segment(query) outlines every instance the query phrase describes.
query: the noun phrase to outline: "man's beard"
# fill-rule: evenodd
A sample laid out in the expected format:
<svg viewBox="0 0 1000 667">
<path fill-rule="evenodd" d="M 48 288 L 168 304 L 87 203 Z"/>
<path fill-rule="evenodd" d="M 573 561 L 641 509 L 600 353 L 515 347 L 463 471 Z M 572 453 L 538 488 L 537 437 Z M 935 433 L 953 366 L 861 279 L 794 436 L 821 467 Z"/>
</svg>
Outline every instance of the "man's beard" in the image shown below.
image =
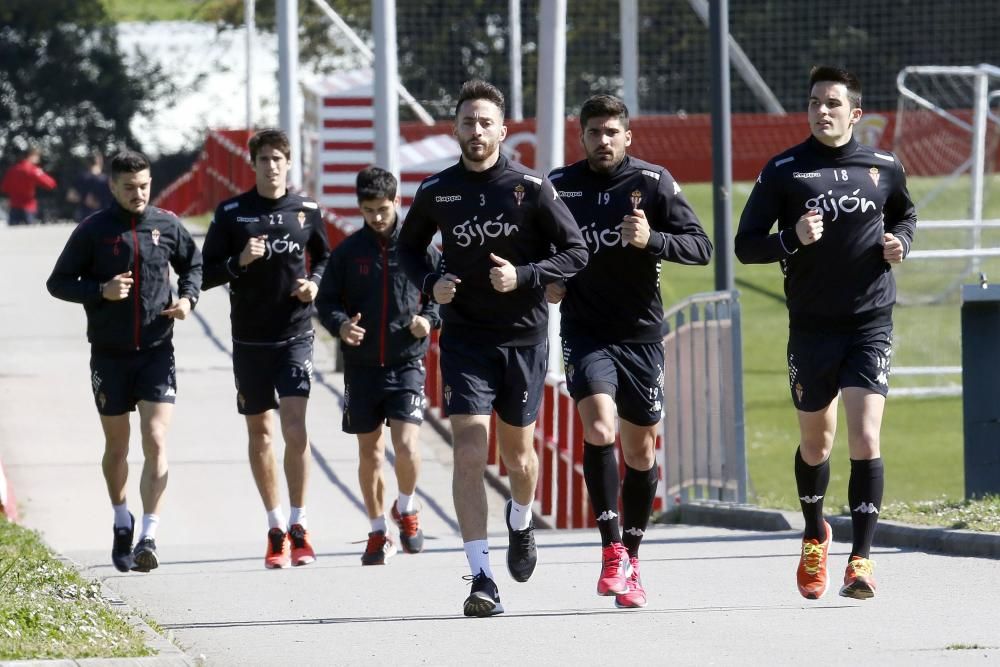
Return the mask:
<svg viewBox="0 0 1000 667">
<path fill-rule="evenodd" d="M 472 141 L 461 143 L 461 150 L 464 159 L 470 162 L 483 162 L 490 158 L 495 152 L 497 147 L 497 143 L 491 143 L 485 140 L 479 140 L 483 147 L 483 151 L 474 153 L 471 151 L 469 145 Z"/>
</svg>

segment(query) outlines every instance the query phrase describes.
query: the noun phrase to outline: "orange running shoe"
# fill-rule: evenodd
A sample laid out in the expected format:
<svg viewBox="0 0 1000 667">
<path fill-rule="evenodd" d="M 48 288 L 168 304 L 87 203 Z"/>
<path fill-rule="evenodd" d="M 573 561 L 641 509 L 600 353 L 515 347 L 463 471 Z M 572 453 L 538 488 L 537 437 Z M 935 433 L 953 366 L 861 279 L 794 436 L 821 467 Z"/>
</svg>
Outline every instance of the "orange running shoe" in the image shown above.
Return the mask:
<svg viewBox="0 0 1000 667">
<path fill-rule="evenodd" d="M 873 574 L 874 562 L 869 559 L 858 556 L 852 556 L 847 566 L 844 578 L 844 584 L 840 591 L 841 596 L 862 600 L 874 597 L 876 588 L 876 583 Z"/>
<path fill-rule="evenodd" d="M 287 533 L 280 528 L 276 527 L 269 530 L 267 537 L 268 541 L 265 557 L 265 567 L 269 569 L 278 569 L 290 567 L 290 551 L 291 549 L 290 540 Z"/>
<path fill-rule="evenodd" d="M 314 562 L 316 558 L 314 550 L 309 539 L 308 531 L 300 524 L 295 523 L 291 526 L 288 533 L 288 536 L 291 542 L 291 563 L 295 566 L 302 566 Z"/>
<path fill-rule="evenodd" d="M 365 551 L 361 557 L 362 565 L 385 565 L 389 558 L 397 553 L 397 548 L 392 536 L 382 530 L 369 532 Z"/>
<path fill-rule="evenodd" d="M 639 561 L 638 557 L 631 557 L 629 561 L 629 573 L 627 581 L 627 591 L 623 593 L 616 595 L 615 602 L 616 607 L 621 608 L 641 608 L 646 606 L 647 600 L 644 588 L 642 584 L 639 568 Z"/>
<path fill-rule="evenodd" d="M 419 511 L 400 513 L 398 510 L 396 501 L 394 501 L 391 511 L 391 518 L 395 522 L 399 529 L 400 544 L 405 552 L 411 554 L 419 553 L 423 548 L 424 536 L 419 524 Z"/>
<path fill-rule="evenodd" d="M 797 571 L 797 583 L 800 594 L 807 599 L 819 599 L 824 595 L 828 587 L 827 559 L 832 533 L 830 525 L 824 521 L 824 528 L 826 532 L 825 541 L 821 543 L 816 539 L 803 539 L 801 555 Z"/>
<path fill-rule="evenodd" d="M 602 568 L 600 577 L 597 584 L 597 594 L 601 596 L 607 596 L 623 594 L 628 591 L 629 563 L 629 555 L 627 550 L 620 541 L 602 548 Z"/>
</svg>

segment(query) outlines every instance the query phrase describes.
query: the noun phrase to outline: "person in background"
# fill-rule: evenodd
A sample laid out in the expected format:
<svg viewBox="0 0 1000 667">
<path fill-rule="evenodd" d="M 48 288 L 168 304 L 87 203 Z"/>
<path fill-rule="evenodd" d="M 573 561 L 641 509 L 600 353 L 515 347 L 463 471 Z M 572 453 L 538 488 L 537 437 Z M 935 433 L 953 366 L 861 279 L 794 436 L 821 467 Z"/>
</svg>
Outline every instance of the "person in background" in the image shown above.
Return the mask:
<svg viewBox="0 0 1000 667">
<path fill-rule="evenodd" d="M 0 193 L 9 198 L 9 216 L 8 220 L 10 225 L 26 225 L 38 223 L 38 203 L 36 195 L 38 187 L 48 190 L 54 189 L 57 185 L 55 180 L 40 167 L 41 153 L 37 147 L 29 146 L 21 155 L 20 159 L 6 171 L 0 183 Z"/>
</svg>

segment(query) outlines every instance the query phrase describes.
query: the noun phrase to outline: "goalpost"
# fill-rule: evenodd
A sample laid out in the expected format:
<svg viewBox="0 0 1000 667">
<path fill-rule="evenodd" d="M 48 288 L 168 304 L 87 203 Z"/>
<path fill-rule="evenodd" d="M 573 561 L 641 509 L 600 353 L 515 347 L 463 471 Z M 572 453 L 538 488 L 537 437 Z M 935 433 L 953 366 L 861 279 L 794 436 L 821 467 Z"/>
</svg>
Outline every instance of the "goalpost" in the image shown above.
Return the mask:
<svg viewBox="0 0 1000 667">
<path fill-rule="evenodd" d="M 1000 116 L 996 109 L 1000 96 L 1000 68 L 986 64 L 975 66 L 913 66 L 902 69 L 897 76 L 898 104 L 892 145 L 908 172 L 908 182 L 919 216 L 917 246 L 897 270 L 899 305 L 906 306 L 940 307 L 949 326 L 957 325 L 957 316 L 951 317 L 963 282 L 1000 280 L 1000 217 L 995 206 L 985 207 L 996 190 L 996 165 L 1000 140 Z M 939 380 L 960 375 L 961 369 L 954 332 L 923 331 L 929 339 L 950 340 L 950 345 L 939 345 L 941 355 L 935 365 L 894 368 L 893 375 L 927 377 L 918 387 L 893 388 L 894 395 L 960 395 L 961 387 L 954 381 L 943 383 Z M 925 317 L 924 321 L 935 322 L 935 317 Z"/>
</svg>

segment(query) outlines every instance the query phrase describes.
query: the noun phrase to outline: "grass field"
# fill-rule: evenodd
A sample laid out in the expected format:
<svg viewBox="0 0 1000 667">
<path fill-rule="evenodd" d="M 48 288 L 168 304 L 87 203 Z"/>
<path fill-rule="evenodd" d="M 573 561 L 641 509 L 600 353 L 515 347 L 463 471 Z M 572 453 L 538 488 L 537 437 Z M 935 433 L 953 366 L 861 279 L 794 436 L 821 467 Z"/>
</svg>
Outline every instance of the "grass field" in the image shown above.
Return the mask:
<svg viewBox="0 0 1000 667">
<path fill-rule="evenodd" d="M 787 312 L 784 305 L 780 269 L 776 264 L 748 266 L 734 263 L 736 286 L 740 291 L 742 307 L 746 444 L 750 476 L 751 501 L 763 506 L 798 509 L 792 466 L 798 431 L 795 413 L 788 394 L 785 354 L 787 335 Z M 886 464 L 886 500 L 912 502 L 944 498 L 958 500 L 964 496 L 963 475 L 962 404 L 960 398 L 901 398 L 890 394 L 882 434 L 882 449 Z M 955 365 L 960 364 L 959 298 L 955 287 L 941 305 L 896 307 L 894 366 Z M 714 290 L 714 267 L 686 267 L 665 263 L 662 278 L 665 304 L 672 303 L 691 293 Z M 934 260 L 916 260 L 903 268 L 925 281 L 916 286 L 910 284 L 908 275 L 900 277 L 901 289 L 931 291 L 945 288 L 965 267 L 964 260 L 949 268 L 928 265 Z M 827 507 L 832 511 L 846 504 L 846 490 L 849 465 L 842 413 L 841 429 L 836 438 Z M 922 219 L 951 219 L 965 217 L 968 204 L 958 187 L 953 194 L 917 212 Z M 684 192 L 711 235 L 712 231 L 711 186 L 704 184 L 685 185 Z M 964 239 L 942 236 L 956 232 L 920 233 L 919 224 L 915 248 L 962 247 Z M 743 183 L 735 185 L 732 205 L 734 234 L 751 185 Z M 936 179 L 910 179 L 910 189 L 916 199 L 939 183 Z M 987 201 L 985 217 L 1000 217 L 1000 200 Z M 895 387 L 918 384 L 922 381 L 896 376 L 891 383 Z M 1000 233 L 984 242 L 1000 247 Z M 1000 182 L 995 182 L 986 191 L 1000 192 Z M 996 261 L 995 277 L 1000 281 L 1000 263 Z M 944 379 L 960 384 L 959 377 Z M 932 282 L 924 277 L 929 273 L 936 278 Z"/>
</svg>

